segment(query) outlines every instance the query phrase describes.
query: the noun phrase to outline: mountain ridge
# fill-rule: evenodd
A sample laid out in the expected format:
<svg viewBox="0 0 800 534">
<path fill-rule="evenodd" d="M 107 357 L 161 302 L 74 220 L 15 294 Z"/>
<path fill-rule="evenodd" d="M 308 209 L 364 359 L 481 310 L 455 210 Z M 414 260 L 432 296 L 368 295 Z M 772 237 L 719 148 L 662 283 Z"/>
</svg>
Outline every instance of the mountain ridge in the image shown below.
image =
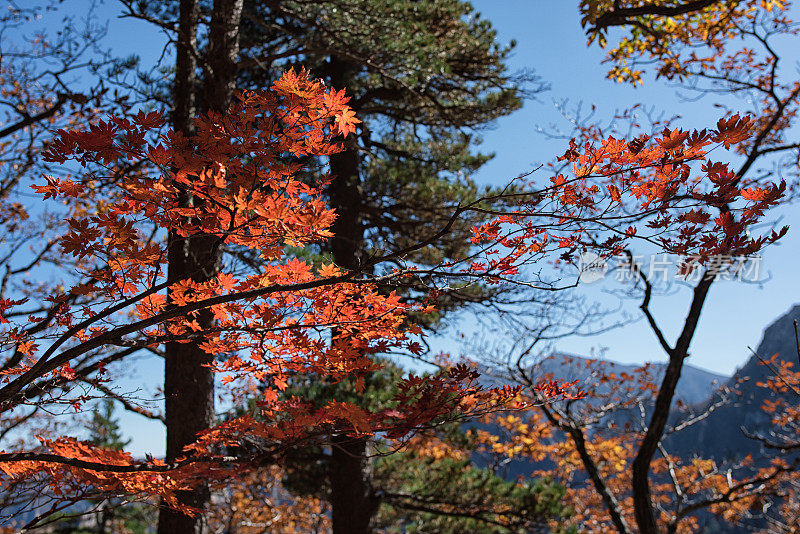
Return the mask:
<svg viewBox="0 0 800 534">
<path fill-rule="evenodd" d="M 748 454 L 758 456 L 760 452 L 760 443 L 745 436 L 744 429 L 751 433 L 765 432 L 770 427 L 770 415 L 761 410 L 762 403 L 773 395 L 770 391 L 756 385 L 771 376 L 771 371 L 758 358 L 767 359 L 775 355 L 781 360 L 792 362 L 797 369 L 798 359 L 794 326 L 794 321 L 800 321 L 800 304 L 796 304 L 787 312 L 775 319 L 764 329 L 761 340 L 753 355 L 728 379 L 724 386 L 738 389 L 739 393 L 733 403 L 718 408 L 705 419 L 690 427 L 670 444 L 677 454 L 686 457 L 694 454 L 721 460 L 734 460 Z M 703 409 L 711 400 L 707 399 L 696 408 Z"/>
</svg>

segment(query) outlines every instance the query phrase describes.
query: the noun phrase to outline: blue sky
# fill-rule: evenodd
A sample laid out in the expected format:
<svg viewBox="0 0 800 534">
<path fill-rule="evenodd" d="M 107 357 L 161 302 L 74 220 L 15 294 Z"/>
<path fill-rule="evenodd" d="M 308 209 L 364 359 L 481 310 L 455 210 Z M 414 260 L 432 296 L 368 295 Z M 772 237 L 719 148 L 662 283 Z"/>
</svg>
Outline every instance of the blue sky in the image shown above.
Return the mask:
<svg viewBox="0 0 800 534">
<path fill-rule="evenodd" d="M 528 102 L 521 111 L 498 121 L 495 129 L 485 135 L 485 147 L 496 152 L 496 157 L 481 171 L 480 178 L 496 185 L 564 152 L 564 142 L 548 140 L 537 133 L 537 126 L 547 127 L 553 123 L 568 127 L 553 104 L 567 98 L 572 104 L 596 105 L 596 117 L 611 117 L 614 112 L 638 103 L 664 111 L 668 116 L 680 114 L 683 128 L 712 128 L 721 115 L 710 97 L 689 103 L 679 97 L 679 89 L 660 80 L 650 80 L 636 89 L 606 80 L 602 49 L 596 46 L 587 47 L 577 11 L 577 2 L 538 0 L 479 0 L 472 3 L 497 28 L 502 42 L 516 39 L 518 44 L 511 64 L 516 68 L 533 68 L 552 87 L 536 101 Z M 732 374 L 749 356 L 748 345 L 755 349 L 766 326 L 800 300 L 800 282 L 796 276 L 800 235 L 800 221 L 796 207 L 783 207 L 772 215 L 791 228 L 780 244 L 766 250 L 761 261 L 761 273 L 772 279 L 762 284 L 750 284 L 733 281 L 716 283 L 704 308 L 697 334 L 692 344 L 690 364 L 723 374 Z M 570 339 L 558 344 L 559 350 L 588 355 L 592 348 L 606 347 L 607 358 L 630 363 L 665 359 L 647 325 L 640 321 L 624 328 L 589 338 Z M 672 295 L 654 298 L 652 309 L 672 341 L 676 337 L 689 304 L 690 292 L 685 288 Z M 586 294 L 611 303 L 616 301 L 601 294 L 599 286 L 586 287 Z M 635 314 L 638 301 L 629 301 L 626 306 Z"/>
<path fill-rule="evenodd" d="M 477 0 L 473 5 L 494 24 L 502 41 L 517 40 L 518 45 L 512 60 L 512 68 L 532 68 L 552 87 L 518 112 L 497 122 L 495 128 L 485 133 L 483 150 L 495 152 L 497 156 L 478 174 L 479 181 L 500 185 L 565 151 L 565 142 L 548 139 L 537 133 L 537 127 L 567 126 L 553 103 L 566 99 L 572 104 L 596 105 L 598 117 L 610 117 L 616 111 L 637 103 L 656 107 L 669 115 L 680 114 L 685 128 L 713 127 L 720 113 L 709 99 L 688 103 L 678 97 L 676 88 L 654 80 L 636 89 L 606 80 L 602 51 L 596 47 L 588 48 L 579 24 L 577 1 L 529 0 Z M 800 233 L 792 228 L 782 243 L 764 252 L 761 269 L 771 279 L 763 284 L 724 282 L 715 284 L 703 313 L 697 334 L 691 348 L 690 364 L 724 374 L 730 374 L 748 358 L 748 346 L 755 348 L 766 325 L 800 300 L 796 269 Z M 560 350 L 586 355 L 599 348 L 606 348 L 606 357 L 623 362 L 663 361 L 664 356 L 644 322 L 638 321 L 623 328 L 594 337 L 569 339 L 557 344 Z M 163 34 L 139 21 L 111 19 L 109 29 L 109 43 L 119 55 L 139 54 L 146 65 L 159 56 L 165 41 Z M 685 289 L 654 299 L 652 308 L 670 339 L 674 339 L 689 304 L 690 292 Z M 137 436 L 131 448 L 135 454 L 163 452 L 163 432 L 159 425 L 126 413 L 122 418 L 124 432 Z M 160 363 L 148 360 L 134 366 L 142 378 L 161 376 Z M 602 291 L 610 288 L 608 283 L 582 289 L 588 297 L 608 303 L 616 302 Z M 783 208 L 775 214 L 791 227 L 800 222 L 794 208 Z M 101 7 L 100 16 L 112 16 L 119 11 L 114 0 L 107 0 Z M 438 343 L 453 352 L 462 350 L 457 343 L 445 338 Z M 625 306 L 635 315 L 638 301 L 626 301 Z M 473 321 L 465 321 L 460 329 L 479 328 Z"/>
</svg>

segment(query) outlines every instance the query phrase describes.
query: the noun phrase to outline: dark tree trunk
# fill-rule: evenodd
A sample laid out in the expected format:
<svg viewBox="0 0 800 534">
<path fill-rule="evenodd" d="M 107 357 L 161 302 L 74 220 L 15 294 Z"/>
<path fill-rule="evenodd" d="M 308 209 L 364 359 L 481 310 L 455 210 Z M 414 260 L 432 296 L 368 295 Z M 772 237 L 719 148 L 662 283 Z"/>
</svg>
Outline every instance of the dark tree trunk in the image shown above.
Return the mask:
<svg viewBox="0 0 800 534">
<path fill-rule="evenodd" d="M 105 501 L 102 506 L 97 526 L 97 534 L 106 534 L 109 521 L 111 514 L 109 507 L 109 503 Z"/>
<path fill-rule="evenodd" d="M 330 248 L 334 261 L 338 266 L 348 269 L 357 269 L 360 265 L 360 254 L 363 248 L 363 230 L 361 218 L 362 204 L 359 180 L 357 148 L 350 146 L 343 152 L 330 156 L 330 163 L 331 173 L 334 177 L 328 189 L 328 193 L 330 206 L 336 210 L 337 217 L 331 227 L 331 232 L 334 234 L 330 241 Z"/>
<path fill-rule="evenodd" d="M 632 465 L 632 492 L 635 517 L 640 534 L 658 534 L 659 530 L 650 488 L 650 468 L 664 433 L 669 417 L 672 403 L 685 360 L 689 355 L 689 348 L 697 327 L 703 306 L 711 286 L 714 281 L 714 276 L 707 273 L 695 287 L 692 301 L 681 332 L 674 346 L 668 350 L 669 362 L 660 386 L 646 432 Z"/>
<path fill-rule="evenodd" d="M 331 487 L 332 529 L 334 534 L 364 534 L 372 532 L 372 519 L 377 510 L 379 503 L 371 485 L 372 465 L 367 452 L 368 444 L 365 440 L 343 436 L 337 436 L 332 439 L 332 455 L 329 466 L 329 479 Z"/>
<path fill-rule="evenodd" d="M 172 343 L 165 346 L 165 419 L 167 436 L 166 453 L 167 461 L 172 461 L 181 456 L 184 447 L 194 442 L 198 433 L 211 427 L 214 419 L 214 377 L 208 365 L 214 357 L 201 349 L 197 343 Z M 225 111 L 230 104 L 234 87 L 235 63 L 238 53 L 238 30 L 243 0 L 216 0 L 214 4 L 208 51 L 204 66 L 205 75 L 202 106 L 207 110 Z M 181 0 L 174 94 L 173 128 L 187 135 L 192 133 L 191 122 L 195 113 L 196 67 L 198 6 L 196 0 Z M 219 239 L 212 235 L 198 235 L 182 238 L 170 232 L 168 247 L 168 278 L 171 282 L 189 278 L 196 282 L 204 282 L 216 276 L 220 260 Z M 159 517 L 158 534 L 201 534 L 205 530 L 203 513 L 191 517 L 162 506 Z M 202 512 L 208 508 L 211 494 L 207 485 L 200 484 L 195 489 L 177 494 L 179 502 Z M 215 324 L 210 310 L 203 310 L 195 317 L 201 328 L 210 329 Z M 185 205 L 199 205 L 199 200 L 186 193 L 180 201 Z"/>
<path fill-rule="evenodd" d="M 209 42 L 205 65 L 203 100 L 204 109 L 223 112 L 227 110 L 231 103 L 235 87 L 239 49 L 239 29 L 243 7 L 243 0 L 215 0 L 209 30 Z"/>
<path fill-rule="evenodd" d="M 186 135 L 191 134 L 191 122 L 195 113 L 195 86 L 197 82 L 196 75 L 197 26 L 199 13 L 198 0 L 180 0 L 180 5 L 178 39 L 176 47 L 176 71 L 173 86 L 173 99 L 172 128 Z"/>
<path fill-rule="evenodd" d="M 371 461 L 367 454 L 368 444 L 366 440 L 343 436 L 337 436 L 332 439 L 332 454 L 329 466 L 330 498 L 333 534 L 366 534 L 372 532 L 372 519 L 379 504 L 372 488 Z M 334 235 L 329 243 L 334 261 L 338 266 L 349 269 L 360 268 L 360 257 L 364 250 L 364 230 L 362 222 L 363 202 L 359 171 L 359 157 L 355 141 L 351 137 L 344 151 L 330 157 L 331 172 L 334 178 L 328 190 L 330 206 L 336 210 L 337 217 L 331 228 Z M 350 65 L 332 57 L 329 65 L 331 86 L 337 89 L 348 88 L 349 77 L 353 75 Z"/>
<path fill-rule="evenodd" d="M 377 505 L 371 483 L 371 461 L 367 456 L 367 440 L 341 436 L 332 439 L 332 454 L 329 466 L 330 498 L 333 534 L 366 534 L 372 532 L 371 524 Z M 343 152 L 332 156 L 330 164 L 334 178 L 329 190 L 330 205 L 336 209 L 337 218 L 332 227 L 334 235 L 330 244 L 334 262 L 343 268 L 354 269 L 359 268 L 359 254 L 363 247 L 363 231 L 360 214 L 361 210 L 361 196 L 358 181 L 358 156 L 355 148 L 350 148 Z"/>
<path fill-rule="evenodd" d="M 166 461 L 173 461 L 181 455 L 184 447 L 194 442 L 198 433 L 211 427 L 214 416 L 214 376 L 207 366 L 212 360 L 213 356 L 200 349 L 196 343 L 172 343 L 165 344 L 165 419 L 167 434 Z M 215 237 L 199 236 L 189 239 L 182 239 L 171 233 L 168 251 L 169 269 L 169 279 L 176 280 L 189 278 L 200 283 L 214 276 L 218 259 L 218 250 Z M 157 534 L 200 534 L 204 531 L 202 513 L 192 517 L 166 507 L 161 507 Z M 210 493 L 207 485 L 201 484 L 190 491 L 180 492 L 177 499 L 180 503 L 202 511 L 208 508 Z M 203 311 L 197 315 L 196 320 L 202 328 L 213 327 L 213 316 L 209 311 Z"/>
</svg>

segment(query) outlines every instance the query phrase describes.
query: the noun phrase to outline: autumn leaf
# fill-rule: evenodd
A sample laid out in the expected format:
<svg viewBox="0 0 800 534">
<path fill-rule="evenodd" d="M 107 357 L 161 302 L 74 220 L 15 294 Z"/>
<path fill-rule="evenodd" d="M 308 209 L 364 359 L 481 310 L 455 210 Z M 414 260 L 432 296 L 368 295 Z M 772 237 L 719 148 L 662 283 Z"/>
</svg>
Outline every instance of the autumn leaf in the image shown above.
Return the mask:
<svg viewBox="0 0 800 534">
<path fill-rule="evenodd" d="M 346 109 L 335 116 L 335 122 L 340 132 L 343 136 L 347 136 L 350 133 L 355 133 L 356 131 L 355 125 L 361 122 L 360 120 L 355 117 L 355 112 L 350 109 Z"/>
</svg>

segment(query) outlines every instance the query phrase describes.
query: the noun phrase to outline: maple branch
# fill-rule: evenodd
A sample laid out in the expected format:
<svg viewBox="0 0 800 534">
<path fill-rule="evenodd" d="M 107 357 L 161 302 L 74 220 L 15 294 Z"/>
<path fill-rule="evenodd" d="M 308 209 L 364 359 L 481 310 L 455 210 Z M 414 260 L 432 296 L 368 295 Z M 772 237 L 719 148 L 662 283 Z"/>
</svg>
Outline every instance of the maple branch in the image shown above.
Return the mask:
<svg viewBox="0 0 800 534">
<path fill-rule="evenodd" d="M 747 438 L 757 440 L 767 448 L 775 450 L 786 451 L 791 451 L 800 449 L 800 441 L 794 442 L 787 442 L 789 441 L 779 442 L 773 441 L 766 437 L 761 435 L 752 433 L 742 426 L 741 429 L 743 433 Z M 786 436 L 781 436 L 779 437 L 783 438 Z"/>
<path fill-rule="evenodd" d="M 57 318 L 62 302 L 54 302 L 42 319 L 24 329 L 24 335 L 29 336 L 42 332 L 51 325 L 53 321 Z M 17 344 L 13 354 L 3 364 L 0 371 L 7 371 L 21 362 L 24 355 L 19 349 L 19 344 Z M 77 295 L 69 295 L 65 301 L 71 303 L 76 300 Z M 96 283 L 96 278 L 91 278 L 85 283 L 90 286 Z"/>
<path fill-rule="evenodd" d="M 175 335 L 152 336 L 142 339 L 129 341 L 123 340 L 107 343 L 113 345 L 125 347 L 132 349 L 145 349 L 155 344 L 162 344 L 175 341 L 202 340 L 209 334 L 237 332 L 242 333 L 260 334 L 300 330 L 314 330 L 319 331 L 334 330 L 338 327 L 359 325 L 375 321 L 396 312 L 399 308 L 390 308 L 378 314 L 373 314 L 361 319 L 329 321 L 325 322 L 299 322 L 271 327 L 224 326 L 205 329 L 200 332 L 191 332 L 187 334 Z"/>
<path fill-rule="evenodd" d="M 657 15 L 669 17 L 674 17 L 690 13 L 694 11 L 698 11 L 715 4 L 720 3 L 720 0 L 695 0 L 676 5 L 668 5 L 650 4 L 636 7 L 622 8 L 617 6 L 613 9 L 602 14 L 593 20 L 593 26 L 588 30 L 594 32 L 605 30 L 610 27 L 621 26 L 633 23 L 633 18 L 650 15 Z"/>
<path fill-rule="evenodd" d="M 585 437 L 582 430 L 575 425 L 566 423 L 561 417 L 557 417 L 546 405 L 542 405 L 540 408 L 550 423 L 569 435 L 573 442 L 586 472 L 600 496 L 608 511 L 612 522 L 620 534 L 633 534 L 632 530 L 625 519 L 619 502 L 604 480 L 599 468 L 589 452 L 586 443 Z"/>
<path fill-rule="evenodd" d="M 146 409 L 131 402 L 122 395 L 115 392 L 97 380 L 93 380 L 82 378 L 81 381 L 97 389 L 108 397 L 113 399 L 120 403 L 124 409 L 152 420 L 156 420 L 161 422 L 165 422 L 165 418 L 163 415 L 154 413 Z"/>
<path fill-rule="evenodd" d="M 44 318 L 40 321 L 25 329 L 25 334 L 30 335 L 35 334 L 47 328 L 57 316 L 59 307 L 56 303 L 55 305 L 51 306 Z M 24 355 L 19 349 L 18 344 L 15 348 L 14 352 L 3 364 L 0 368 L 0 371 L 7 371 L 9 370 L 21 362 Z"/>
<path fill-rule="evenodd" d="M 700 413 L 687 418 L 678 424 L 665 430 L 664 434 L 667 435 L 679 432 L 709 417 L 717 409 L 729 403 L 729 397 L 721 397 L 720 399 L 711 404 Z"/>
<path fill-rule="evenodd" d="M 748 348 L 753 355 L 758 359 L 760 363 L 768 368 L 773 374 L 781 382 L 799 398 L 800 398 L 800 391 L 793 385 L 788 382 L 784 377 L 782 373 L 778 370 L 768 361 L 764 359 L 759 355 L 750 347 L 748 345 Z"/>
<path fill-rule="evenodd" d="M 0 131 L 0 138 L 5 137 L 25 128 L 40 121 L 47 119 L 58 113 L 66 102 L 73 98 L 69 95 L 60 92 L 57 98 L 56 102 L 49 108 L 33 116 L 23 113 L 24 118 L 20 121 L 5 128 Z"/>
<path fill-rule="evenodd" d="M 15 405 L 36 397 L 41 397 L 56 388 L 64 386 L 71 381 L 67 377 L 59 375 L 54 377 L 45 379 L 28 387 L 18 395 L 18 399 Z M 122 359 L 138 351 L 139 347 L 133 347 L 122 350 L 109 355 L 90 364 L 84 366 L 85 360 L 80 365 L 76 365 L 74 373 L 75 379 L 83 381 L 92 373 L 111 363 Z"/>
<path fill-rule="evenodd" d="M 172 284 L 172 281 L 159 284 L 137 295 L 104 310 L 71 328 L 56 340 L 30 369 L 0 389 L 0 407 L 4 410 L 10 409 L 9 400 L 20 392 L 23 387 L 31 383 L 37 378 L 78 356 L 88 351 L 116 341 L 129 334 L 134 333 L 176 317 L 217 305 L 264 296 L 275 293 L 301 291 L 340 283 L 361 284 L 373 284 L 407 275 L 413 271 L 390 273 L 386 275 L 364 279 L 354 278 L 361 271 L 351 271 L 342 275 L 293 284 L 277 284 L 265 287 L 213 297 L 171 308 L 145 319 L 113 329 L 63 351 L 54 358 L 49 358 L 61 345 L 92 324 L 132 305 Z"/>
<path fill-rule="evenodd" d="M 755 151 L 760 156 L 770 153 L 778 152 L 796 149 L 800 148 L 800 143 L 790 143 L 792 144 L 779 145 L 765 148 Z"/>
<path fill-rule="evenodd" d="M 67 519 L 80 517 L 86 515 L 85 513 L 59 513 L 80 502 L 86 502 L 83 498 L 76 497 L 62 502 L 57 500 L 53 502 L 49 508 L 37 515 L 20 528 L 20 532 L 26 532 L 35 527 L 38 529 Z M 86 497 L 86 492 L 83 492 L 83 497 Z"/>
<path fill-rule="evenodd" d="M 684 361 L 688 355 L 688 349 L 697 326 L 704 303 L 715 276 L 706 271 L 701 280 L 695 287 L 692 301 L 681 332 L 673 348 L 667 352 L 669 360 L 655 403 L 651 419 L 632 465 L 632 488 L 636 521 L 642 534 L 657 534 L 658 532 L 650 489 L 649 472 L 652 461 L 663 435 L 670 413 L 670 408 L 681 373 Z"/>
<path fill-rule="evenodd" d="M 645 288 L 642 302 L 640 308 L 644 314 L 652 330 L 656 336 L 661 347 L 669 354 L 672 349 L 665 337 L 662 331 L 658 325 L 649 307 L 653 288 L 652 284 L 639 266 L 635 262 L 632 253 L 627 249 L 623 252 L 626 254 L 632 270 L 636 272 L 643 283 Z"/>
<path fill-rule="evenodd" d="M 784 473 L 794 471 L 800 464 L 800 459 L 795 459 L 792 463 L 784 466 L 775 467 L 770 474 L 752 478 L 740 482 L 729 487 L 727 491 L 716 496 L 696 502 L 677 512 L 677 517 L 682 518 L 694 512 L 708 507 L 715 504 L 728 503 L 751 496 L 763 491 L 765 484 L 774 480 Z M 737 495 L 741 490 L 746 490 L 742 493 Z"/>
<path fill-rule="evenodd" d="M 667 463 L 669 476 L 676 496 L 677 506 L 680 507 L 685 497 L 684 491 L 678 479 L 678 477 L 675 471 L 675 464 L 667 452 L 662 443 L 659 443 L 659 451 Z M 675 523 L 677 526 L 677 521 Z"/>
<path fill-rule="evenodd" d="M 27 414 L 19 418 L 11 423 L 5 428 L 0 432 L 0 442 L 2 442 L 9 433 L 19 426 L 23 424 L 30 419 L 36 415 L 41 408 L 40 406 L 34 406 L 32 410 Z"/>
<path fill-rule="evenodd" d="M 38 462 L 51 463 L 88 470 L 100 472 L 127 473 L 156 472 L 166 472 L 175 470 L 188 465 L 199 463 L 214 463 L 225 464 L 242 462 L 242 458 L 232 457 L 215 457 L 211 456 L 197 457 L 192 457 L 176 462 L 160 464 L 146 463 L 139 464 L 119 465 L 83 460 L 50 453 L 41 453 L 25 452 L 23 453 L 0 453 L 0 463 L 15 462 Z"/>
<path fill-rule="evenodd" d="M 778 105 L 769 122 L 760 131 L 752 143 L 749 154 L 736 173 L 739 178 L 737 182 L 745 175 L 760 156 L 759 149 L 760 145 L 764 142 L 769 134 L 781 118 L 786 108 L 792 101 L 800 96 L 800 85 L 797 85 L 787 97 Z"/>
<path fill-rule="evenodd" d="M 9 398 L 38 376 L 54 369 L 69 359 L 126 335 L 178 316 L 220 304 L 257 297 L 279 292 L 299 291 L 343 282 L 354 283 L 377 283 L 385 280 L 397 278 L 414 271 L 399 272 L 357 281 L 354 276 L 365 271 L 363 267 L 340 276 L 297 284 L 276 285 L 228 295 L 219 296 L 177 307 L 132 324 L 116 328 L 79 345 L 66 350 L 53 360 L 49 360 L 50 356 L 67 341 L 96 322 L 128 307 L 168 287 L 173 281 L 167 281 L 153 286 L 137 295 L 108 308 L 77 324 L 62 334 L 42 355 L 31 369 L 0 390 L 0 406 L 5 406 Z M 465 206 L 457 206 L 446 223 L 439 231 L 425 239 L 403 249 L 370 259 L 365 267 L 377 264 L 416 251 L 429 245 L 448 233 L 463 212 L 473 209 L 486 199 L 480 198 Z"/>
<path fill-rule="evenodd" d="M 485 523 L 507 528 L 512 526 L 508 523 L 487 517 L 487 515 L 496 515 L 506 517 L 521 516 L 520 511 L 507 508 L 503 510 L 481 509 L 475 510 L 474 507 L 483 503 L 467 504 L 474 512 L 458 511 L 458 507 L 464 508 L 466 503 L 447 501 L 440 499 L 431 499 L 408 493 L 390 492 L 380 491 L 377 495 L 393 506 L 403 509 L 426 512 L 434 515 L 469 518 Z M 444 510 L 435 506 L 440 505 L 454 507 L 450 510 Z M 525 524 L 524 520 L 520 518 L 514 523 Z"/>
</svg>

